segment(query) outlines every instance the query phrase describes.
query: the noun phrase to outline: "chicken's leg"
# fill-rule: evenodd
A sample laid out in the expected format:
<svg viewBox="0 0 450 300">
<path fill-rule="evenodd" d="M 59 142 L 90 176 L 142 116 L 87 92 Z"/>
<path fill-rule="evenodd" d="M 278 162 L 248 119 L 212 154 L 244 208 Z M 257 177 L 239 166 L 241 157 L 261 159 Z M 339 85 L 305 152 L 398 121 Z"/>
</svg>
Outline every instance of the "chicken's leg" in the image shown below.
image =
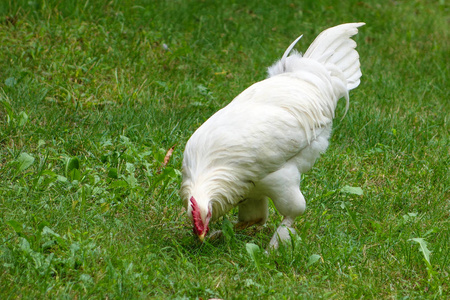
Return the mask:
<svg viewBox="0 0 450 300">
<path fill-rule="evenodd" d="M 239 211 L 238 222 L 233 225 L 234 230 L 243 230 L 248 228 L 254 225 L 264 225 L 268 217 L 268 197 L 259 197 L 257 198 L 249 198 L 242 202 L 239 206 Z M 209 239 L 214 240 L 220 238 L 223 234 L 222 230 L 218 230 L 213 232 L 209 235 Z"/>
<path fill-rule="evenodd" d="M 292 226 L 295 220 L 290 217 L 285 217 L 279 226 L 271 239 L 270 243 L 269 244 L 269 249 L 276 249 L 279 247 L 279 243 L 282 242 L 290 241 L 291 235 L 291 234 L 295 235 L 296 233 L 295 229 Z"/>
<path fill-rule="evenodd" d="M 300 215 L 304 212 L 306 204 L 305 199 L 301 192 L 299 187 L 300 183 L 300 174 L 295 163 L 291 162 L 286 164 L 284 167 L 264 178 L 262 183 L 267 192 L 267 194 L 272 200 L 277 210 L 284 218 L 274 234 L 269 244 L 269 248 L 274 249 L 278 248 L 280 242 L 289 241 L 290 239 L 290 235 L 296 233 L 292 226 L 296 217 Z"/>
<path fill-rule="evenodd" d="M 277 209 L 284 217 L 283 221 L 281 223 L 274 234 L 270 242 L 269 247 L 271 249 L 276 249 L 279 247 L 279 243 L 282 242 L 290 241 L 291 234 L 296 234 L 295 230 L 292 226 L 294 222 L 296 217 L 302 214 L 305 209 L 305 201 L 304 197 L 300 191 L 301 190 L 297 187 L 292 190 L 279 199 L 273 200 L 274 204 Z"/>
<path fill-rule="evenodd" d="M 268 197 L 256 197 L 254 198 L 249 198 L 244 201 L 239 205 L 239 209 L 238 222 L 235 226 L 235 229 L 243 229 L 247 228 L 256 224 L 263 225 L 266 221 L 268 217 Z"/>
</svg>

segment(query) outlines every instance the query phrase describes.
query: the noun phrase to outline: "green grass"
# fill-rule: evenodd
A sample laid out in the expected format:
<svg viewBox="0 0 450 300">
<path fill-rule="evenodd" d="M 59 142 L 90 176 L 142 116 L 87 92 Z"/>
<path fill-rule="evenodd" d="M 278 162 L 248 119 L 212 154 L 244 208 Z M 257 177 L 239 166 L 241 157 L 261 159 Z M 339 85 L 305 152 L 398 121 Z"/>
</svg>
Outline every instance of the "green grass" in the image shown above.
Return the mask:
<svg viewBox="0 0 450 300">
<path fill-rule="evenodd" d="M 424 299 L 449 298 L 450 267 L 449 80 L 448 1 L 267 1 L 105 1 L 11 0 L 0 3 L 0 299 L 13 298 L 137 298 L 310 299 L 327 298 L 340 299 L 369 298 Z M 224 239 L 199 244 L 194 237 L 178 195 L 183 145 L 202 122 L 251 84 L 266 77 L 266 67 L 279 58 L 293 39 L 304 33 L 299 49 L 304 50 L 321 30 L 345 22 L 366 21 L 356 39 L 363 69 L 362 84 L 350 94 L 350 111 L 342 121 L 337 118 L 329 150 L 303 178 L 302 190 L 307 200 L 307 211 L 295 223 L 299 236 L 289 245 L 267 256 L 262 253 L 281 218 L 273 209 L 267 225 L 262 231 L 227 232 Z M 163 167 L 164 154 L 172 145 L 177 145 L 168 165 Z M 362 187 L 363 195 L 345 193 L 344 186 Z M 338 109 L 338 116 L 344 112 L 342 103 Z M 222 221 L 212 226 L 221 229 Z M 227 218 L 234 219 L 235 210 Z"/>
</svg>

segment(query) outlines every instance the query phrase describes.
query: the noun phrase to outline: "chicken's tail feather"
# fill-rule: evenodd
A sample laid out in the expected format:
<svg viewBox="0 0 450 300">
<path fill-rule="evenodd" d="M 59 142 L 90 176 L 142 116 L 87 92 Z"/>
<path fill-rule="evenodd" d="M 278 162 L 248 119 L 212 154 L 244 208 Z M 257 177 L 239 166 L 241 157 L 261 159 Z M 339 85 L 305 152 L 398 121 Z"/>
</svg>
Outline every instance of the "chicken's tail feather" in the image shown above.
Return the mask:
<svg viewBox="0 0 450 300">
<path fill-rule="evenodd" d="M 292 50 L 302 36 L 298 38 L 289 46 L 280 60 L 267 69 L 269 77 L 284 73 L 293 72 L 312 72 L 316 74 L 320 72 L 321 67 L 312 62 L 319 62 L 330 76 L 334 92 L 338 99 L 345 96 L 346 102 L 345 116 L 349 106 L 349 100 L 348 91 L 357 87 L 360 82 L 360 78 L 362 74 L 360 68 L 359 55 L 356 49 L 356 42 L 350 38 L 358 33 L 358 28 L 366 23 L 349 23 L 336 26 L 328 29 L 319 34 L 307 50 L 304 55 Z"/>
<path fill-rule="evenodd" d="M 280 60 L 268 69 L 269 77 L 271 77 L 275 75 L 283 73 L 288 72 L 287 63 L 287 58 L 292 50 L 298 42 L 303 36 L 304 35 L 300 35 L 296 40 L 294 40 L 286 50 Z"/>
<path fill-rule="evenodd" d="M 364 23 L 347 23 L 330 28 L 320 33 L 307 50 L 303 56 L 300 53 L 296 52 L 289 56 L 292 50 L 302 36 L 298 37 L 286 50 L 281 59 L 271 66 L 268 70 L 269 77 L 288 72 L 296 71 L 295 66 L 296 59 L 305 58 L 310 58 L 323 64 L 333 73 L 336 69 L 343 73 L 344 77 L 347 82 L 347 90 L 355 89 L 359 85 L 361 75 L 359 57 L 358 53 L 355 49 L 357 43 L 350 38 L 358 33 L 358 28 L 366 24 Z M 288 59 L 288 56 L 293 59 Z"/>
<path fill-rule="evenodd" d="M 358 33 L 358 28 L 366 24 L 364 23 L 349 23 L 336 26 L 328 29 L 319 34 L 319 35 L 308 48 L 303 57 L 317 60 L 326 66 L 333 65 L 337 67 L 344 75 L 344 76 L 347 81 L 347 89 L 350 90 L 355 88 L 359 85 L 361 75 L 359 57 L 359 53 L 355 50 L 356 46 L 356 42 L 350 38 Z"/>
</svg>

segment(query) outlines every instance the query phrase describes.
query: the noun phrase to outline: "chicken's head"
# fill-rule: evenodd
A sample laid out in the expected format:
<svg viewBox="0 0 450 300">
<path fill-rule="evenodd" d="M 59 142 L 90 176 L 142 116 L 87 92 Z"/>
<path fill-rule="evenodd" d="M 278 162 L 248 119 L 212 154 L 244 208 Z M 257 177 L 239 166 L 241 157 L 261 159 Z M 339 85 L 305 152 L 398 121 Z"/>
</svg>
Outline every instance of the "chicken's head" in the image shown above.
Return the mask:
<svg viewBox="0 0 450 300">
<path fill-rule="evenodd" d="M 205 237 L 205 236 L 209 230 L 209 229 L 208 225 L 211 218 L 211 211 L 208 207 L 208 209 L 205 217 L 203 212 L 203 216 L 202 217 L 202 212 L 197 202 L 194 197 L 190 197 L 190 203 L 192 210 L 193 229 L 194 233 L 198 236 L 202 243 Z"/>
</svg>

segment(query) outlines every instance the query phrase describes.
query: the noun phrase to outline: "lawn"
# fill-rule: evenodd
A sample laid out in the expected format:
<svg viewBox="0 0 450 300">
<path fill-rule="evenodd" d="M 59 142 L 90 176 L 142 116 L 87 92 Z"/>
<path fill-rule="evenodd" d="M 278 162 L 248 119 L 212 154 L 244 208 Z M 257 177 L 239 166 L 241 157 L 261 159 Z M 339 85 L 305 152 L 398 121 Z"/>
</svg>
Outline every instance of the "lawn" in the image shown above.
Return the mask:
<svg viewBox="0 0 450 300">
<path fill-rule="evenodd" d="M 7 0 L 0 2 L 0 299 L 84 298 L 143 299 L 324 299 L 448 299 L 450 295 L 450 175 L 449 18 L 449 1 L 328 0 L 306 1 L 233 1 L 127 0 L 119 1 Z M 279 59 L 288 45 L 300 34 L 305 35 L 296 48 L 302 52 L 322 30 L 341 23 L 365 21 L 356 37 L 363 73 L 360 86 L 350 93 L 350 110 L 342 121 L 345 104 L 340 102 L 329 149 L 309 173 L 302 175 L 302 189 L 308 208 L 295 224 L 298 236 L 277 251 L 265 254 L 266 247 L 281 218 L 272 206 L 268 223 L 260 232 L 252 228 L 234 232 L 229 223 L 236 219 L 237 210 L 212 225 L 213 229 L 224 229 L 224 238 L 200 244 L 194 236 L 178 193 L 183 149 L 193 131 L 248 86 L 266 77 L 266 68 Z M 168 163 L 164 158 L 171 147 L 175 147 Z"/>
</svg>

